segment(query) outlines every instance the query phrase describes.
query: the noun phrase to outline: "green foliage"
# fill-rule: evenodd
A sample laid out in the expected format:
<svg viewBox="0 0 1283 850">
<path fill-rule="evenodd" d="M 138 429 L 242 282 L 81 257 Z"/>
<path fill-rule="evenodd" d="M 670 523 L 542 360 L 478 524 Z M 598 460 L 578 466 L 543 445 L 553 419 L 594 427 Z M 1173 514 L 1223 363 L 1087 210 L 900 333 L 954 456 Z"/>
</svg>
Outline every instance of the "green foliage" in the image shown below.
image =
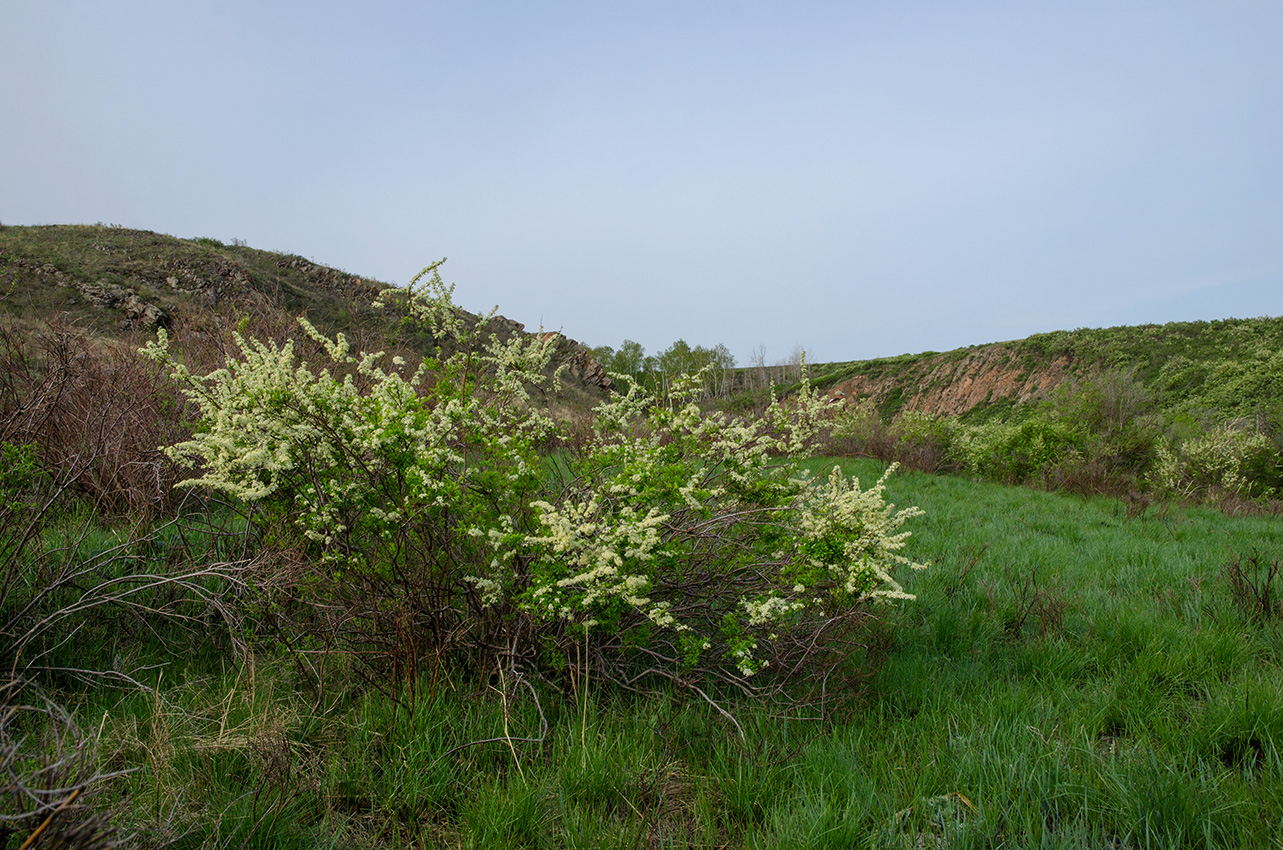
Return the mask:
<svg viewBox="0 0 1283 850">
<path fill-rule="evenodd" d="M 319 626 L 289 640 L 335 641 L 397 684 L 424 658 L 481 672 L 501 646 L 505 664 L 520 669 L 577 652 L 581 636 L 590 635 L 600 674 L 625 682 L 648 670 L 678 678 L 690 671 L 748 688 L 747 677 L 772 664 L 785 675 L 803 668 L 806 655 L 831 649 L 817 631 L 864 618 L 866 602 L 906 597 L 890 572 L 910 561 L 899 554 L 908 534 L 897 530 L 916 510 L 896 511 L 882 502 L 883 481 L 867 491 L 835 471 L 824 484 L 808 482 L 785 457 L 805 452 L 818 427 L 820 400 L 807 387 L 789 407 L 773 403 L 764 418 L 750 423 L 700 410 L 704 376 L 673 376 L 658 400 L 637 385 L 595 409 L 594 431 L 581 451 L 559 457 L 560 475 L 548 476 L 539 452 L 555 435 L 554 422 L 534 404 L 531 389 L 542 386 L 557 335 L 480 339 L 486 319 L 472 320 L 455 307 L 435 263 L 411 281 L 403 322 L 430 335 L 439 349 L 413 372 L 380 354 L 353 354 L 344 336 L 330 341 L 302 319 L 303 328 L 329 359 L 324 366 L 299 362 L 292 341 L 280 345 L 236 338 L 239 354 L 211 374 L 196 377 L 167 353 L 165 335 L 147 353 L 167 363 L 201 412 L 201 428 L 169 453 L 199 473 L 187 482 L 226 494 L 253 507 L 252 520 L 271 551 L 301 555 L 311 571 L 296 584 L 292 604 L 315 607 Z"/>
<path fill-rule="evenodd" d="M 1156 390 L 1140 381 L 1134 368 L 1090 375 L 1062 384 L 1042 406 L 1027 404 L 1004 416 L 956 418 L 927 415 L 910 410 L 887 422 L 870 397 L 838 409 L 830 418 L 830 447 L 835 453 L 875 457 L 928 471 L 965 471 L 983 478 L 1008 483 L 1030 483 L 1082 492 L 1116 492 L 1149 499 L 1153 494 L 1200 498 L 1276 499 L 1283 490 L 1283 447 L 1276 412 L 1210 425 L 1191 414 L 1163 417 Z"/>
<path fill-rule="evenodd" d="M 15 517 L 20 523 L 32 508 L 28 496 L 41 471 L 37 463 L 36 448 L 33 444 L 13 445 L 6 442 L 0 442 L 0 523 L 8 524 L 10 517 Z"/>
<path fill-rule="evenodd" d="M 1013 425 L 997 422 L 968 428 L 960 434 L 959 444 L 964 463 L 968 470 L 979 476 L 1009 483 L 1023 483 L 1033 481 L 1048 474 L 1052 466 L 1067 456 L 1077 445 L 1076 435 L 1070 427 L 1056 419 L 1038 417 Z"/>
<path fill-rule="evenodd" d="M 1151 473 L 1154 482 L 1164 488 L 1186 495 L 1212 495 L 1226 493 L 1249 498 L 1260 497 L 1275 499 L 1283 486 L 1283 454 L 1278 446 L 1264 433 L 1254 426 L 1230 423 L 1215 428 L 1204 434 L 1186 439 L 1175 448 L 1169 441 L 1161 441 L 1156 448 L 1157 458 Z"/>
<path fill-rule="evenodd" d="M 708 348 L 699 345 L 692 347 L 680 338 L 666 349 L 652 356 L 646 356 L 643 346 L 632 340 L 625 340 L 617 352 L 608 345 L 592 349 L 593 356 L 616 381 L 621 391 L 626 391 L 634 383 L 641 383 L 646 390 L 662 400 L 678 378 L 687 375 L 699 375 L 699 399 L 703 401 L 725 397 L 736 388 L 735 359 L 727 347 L 721 344 Z"/>
<path fill-rule="evenodd" d="M 1283 318 L 1260 318 L 1055 332 L 983 347 L 979 359 L 986 367 L 1018 370 L 1013 384 L 1019 385 L 1032 373 L 1069 374 L 1049 396 L 1028 400 L 1014 394 L 994 394 L 958 416 L 971 457 L 963 457 L 960 441 L 943 439 L 928 451 L 903 445 L 892 431 L 908 397 L 930 396 L 933 386 L 960 380 L 953 363 L 976 353 L 974 348 L 933 356 L 928 354 L 822 366 L 817 371 L 819 386 L 829 386 L 850 376 L 863 375 L 878 383 L 872 402 L 885 426 L 864 428 L 877 438 L 858 439 L 847 436 L 833 448 L 895 460 L 920 468 L 947 470 L 959 465 L 1004 480 L 1027 480 L 1084 491 L 1134 491 L 1156 484 L 1159 438 L 1166 436 L 1173 451 L 1185 440 L 1196 440 L 1223 424 L 1255 419 L 1262 433 L 1275 434 L 1283 418 Z M 1260 469 L 1261 481 L 1241 491 L 1262 498 L 1272 485 L 1263 482 L 1273 473 Z M 1016 434 L 1018 427 L 1033 419 L 1042 422 Z M 1206 493 L 1205 484 L 1185 489 Z M 1190 447 L 1196 454 L 1205 449 L 1196 443 Z"/>
<path fill-rule="evenodd" d="M 28 597 L 24 590 L 29 581 L 26 550 L 40 532 L 44 504 L 48 494 L 47 481 L 37 463 L 36 446 L 29 444 L 15 445 L 0 441 L 0 629 L 18 614 Z M 0 662 L 4 661 L 4 653 L 0 653 Z"/>
<path fill-rule="evenodd" d="M 644 348 L 638 343 L 632 340 L 625 339 L 618 351 L 614 353 L 611 367 L 616 372 L 627 375 L 636 375 L 644 370 L 645 356 Z"/>
<path fill-rule="evenodd" d="M 1161 426 L 1152 392 L 1135 377 L 1135 373 L 1113 371 L 1063 385 L 1053 395 L 1050 414 L 1066 425 L 1078 436 L 1081 454 L 1104 465 L 1107 475 L 1136 477 L 1149 468 L 1154 460 Z"/>
<path fill-rule="evenodd" d="M 937 566 L 902 578 L 919 603 L 882 610 L 885 663 L 858 700 L 822 714 L 734 697 L 717 702 L 735 721 L 676 686 L 640 687 L 637 692 L 599 687 L 592 650 L 567 660 L 564 679 L 513 678 L 506 669 L 483 683 L 421 671 L 421 698 L 413 715 L 388 698 L 341 678 L 320 701 L 267 644 L 240 662 L 214 655 L 187 670 L 167 668 L 157 694 L 76 687 L 77 720 L 101 734 L 111 769 L 134 769 L 95 801 L 119 808 L 114 823 L 153 842 L 272 847 L 453 846 L 629 847 L 648 846 L 811 847 L 1267 847 L 1277 842 L 1283 810 L 1283 682 L 1278 621 L 1261 617 L 1263 599 L 1276 601 L 1283 529 L 1274 517 L 1233 517 L 1200 508 L 1130 516 L 1119 500 L 1030 491 L 958 478 L 907 473 L 886 479 L 885 499 L 924 507 L 914 526 L 914 549 Z M 1225 557 L 1255 547 L 1262 555 L 1237 588 Z M 843 466 L 862 480 L 877 481 L 886 465 L 860 460 Z M 832 465 L 819 457 L 799 464 L 821 473 Z"/>
</svg>

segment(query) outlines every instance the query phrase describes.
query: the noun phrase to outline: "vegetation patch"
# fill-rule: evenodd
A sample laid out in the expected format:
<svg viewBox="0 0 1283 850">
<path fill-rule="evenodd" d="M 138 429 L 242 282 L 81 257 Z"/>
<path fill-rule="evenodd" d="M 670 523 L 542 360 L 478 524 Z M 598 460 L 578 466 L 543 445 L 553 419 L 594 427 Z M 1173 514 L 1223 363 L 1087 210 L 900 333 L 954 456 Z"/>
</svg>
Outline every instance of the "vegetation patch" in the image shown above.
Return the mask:
<svg viewBox="0 0 1283 850">
<path fill-rule="evenodd" d="M 460 311 L 432 267 L 412 290 L 351 310 L 355 330 L 228 310 L 200 336 L 183 313 L 146 360 L 130 345 L 14 315 L 0 350 L 0 836 L 8 846 L 277 847 L 533 846 L 932 847 L 1262 847 L 1283 842 L 1283 633 L 1278 627 L 1283 530 L 1272 504 L 1280 485 L 1277 420 L 1268 405 L 1270 355 L 1218 371 L 1188 348 L 1166 377 L 1207 394 L 1192 405 L 1150 382 L 1142 369 L 1086 370 L 1044 401 L 977 423 L 906 408 L 884 419 L 877 393 L 828 406 L 800 370 L 794 399 L 746 387 L 745 419 L 720 411 L 709 375 L 630 383 L 614 397 L 557 394 L 559 338 Z M 117 263 L 154 235 L 87 228 Z M 250 249 L 208 241 L 183 247 L 252 270 Z M 148 294 L 147 276 L 117 266 L 108 283 Z M 1217 408 L 1216 381 L 1249 395 Z M 1234 326 L 1179 329 L 1189 343 Z M 1158 345 L 1164 335 L 1141 328 L 1128 341 Z M 842 456 L 816 455 L 817 438 Z"/>
</svg>

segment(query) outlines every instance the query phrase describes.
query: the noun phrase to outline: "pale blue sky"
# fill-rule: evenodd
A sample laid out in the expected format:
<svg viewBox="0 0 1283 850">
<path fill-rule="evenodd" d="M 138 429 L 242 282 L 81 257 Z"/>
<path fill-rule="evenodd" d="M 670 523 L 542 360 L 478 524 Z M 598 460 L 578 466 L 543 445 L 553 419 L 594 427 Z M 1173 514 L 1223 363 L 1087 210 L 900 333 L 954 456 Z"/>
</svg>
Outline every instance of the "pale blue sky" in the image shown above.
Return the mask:
<svg viewBox="0 0 1283 850">
<path fill-rule="evenodd" d="M 555 329 L 594 345 L 636 339 L 653 353 L 680 337 L 695 345 L 727 344 L 742 362 L 759 342 L 774 361 L 801 344 L 818 360 L 842 360 L 957 347 L 1061 328 L 1283 314 L 1283 7 L 1276 0 L 977 2 L 316 2 L 141 0 L 0 0 L 0 220 L 7 224 L 112 222 L 182 236 L 235 237 L 397 284 L 442 255 L 461 304 Z"/>
</svg>

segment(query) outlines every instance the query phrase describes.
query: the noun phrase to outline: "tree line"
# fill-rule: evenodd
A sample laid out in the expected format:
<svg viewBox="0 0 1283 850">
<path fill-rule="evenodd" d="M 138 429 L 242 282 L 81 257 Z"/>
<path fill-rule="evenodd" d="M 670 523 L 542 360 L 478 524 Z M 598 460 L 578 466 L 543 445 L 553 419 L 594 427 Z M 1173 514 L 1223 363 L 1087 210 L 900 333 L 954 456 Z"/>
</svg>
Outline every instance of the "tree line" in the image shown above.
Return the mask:
<svg viewBox="0 0 1283 850">
<path fill-rule="evenodd" d="M 608 345 L 592 348 L 592 354 L 605 370 L 626 380 L 637 382 L 650 392 L 660 396 L 666 396 L 674 378 L 683 375 L 700 375 L 705 400 L 727 398 L 737 393 L 765 391 L 772 385 L 800 379 L 802 363 L 808 358 L 803 346 L 795 346 L 789 357 L 768 363 L 765 344 L 754 347 L 746 366 L 739 366 L 735 357 L 726 345 L 719 343 L 710 347 L 699 345 L 692 346 L 683 339 L 678 339 L 667 348 L 649 356 L 642 344 L 626 338 L 618 349 Z"/>
</svg>

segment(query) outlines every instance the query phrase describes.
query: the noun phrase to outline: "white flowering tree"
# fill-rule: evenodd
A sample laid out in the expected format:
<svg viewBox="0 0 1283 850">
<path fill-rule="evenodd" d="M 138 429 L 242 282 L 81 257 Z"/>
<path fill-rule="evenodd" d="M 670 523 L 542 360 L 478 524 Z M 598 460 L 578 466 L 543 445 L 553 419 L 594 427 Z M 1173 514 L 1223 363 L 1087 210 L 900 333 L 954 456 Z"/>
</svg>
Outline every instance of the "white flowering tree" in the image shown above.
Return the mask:
<svg viewBox="0 0 1283 850">
<path fill-rule="evenodd" d="M 821 403 L 806 385 L 794 404 L 773 403 L 763 421 L 749 422 L 704 412 L 694 403 L 700 376 L 679 379 L 659 407 L 637 385 L 596 408 L 593 436 L 581 450 L 554 449 L 557 424 L 532 401 L 531 389 L 547 383 L 555 335 L 480 338 L 484 321 L 464 321 L 434 264 L 415 279 L 404 299 L 407 321 L 432 334 L 443 352 L 414 367 L 378 354 L 352 353 L 342 335 L 332 341 L 300 321 L 328 362 L 301 363 L 291 342 L 277 347 L 237 337 L 240 354 L 211 375 L 193 376 L 167 351 L 164 335 L 149 351 L 168 363 L 202 413 L 203 429 L 168 452 L 197 473 L 184 484 L 220 490 L 248 504 L 264 548 L 305 566 L 288 582 L 276 581 L 293 607 L 285 620 L 292 642 L 347 648 L 383 684 L 412 685 L 424 661 L 449 669 L 493 665 L 552 674 L 568 664 L 628 687 L 657 674 L 697 687 L 716 680 L 753 692 L 779 692 L 798 677 L 816 682 L 845 668 L 874 602 L 908 598 L 892 575 L 898 567 L 921 567 L 900 554 L 909 534 L 900 526 L 919 511 L 886 504 L 882 480 L 866 490 L 838 470 L 814 482 L 795 464 L 816 432 Z"/>
</svg>

